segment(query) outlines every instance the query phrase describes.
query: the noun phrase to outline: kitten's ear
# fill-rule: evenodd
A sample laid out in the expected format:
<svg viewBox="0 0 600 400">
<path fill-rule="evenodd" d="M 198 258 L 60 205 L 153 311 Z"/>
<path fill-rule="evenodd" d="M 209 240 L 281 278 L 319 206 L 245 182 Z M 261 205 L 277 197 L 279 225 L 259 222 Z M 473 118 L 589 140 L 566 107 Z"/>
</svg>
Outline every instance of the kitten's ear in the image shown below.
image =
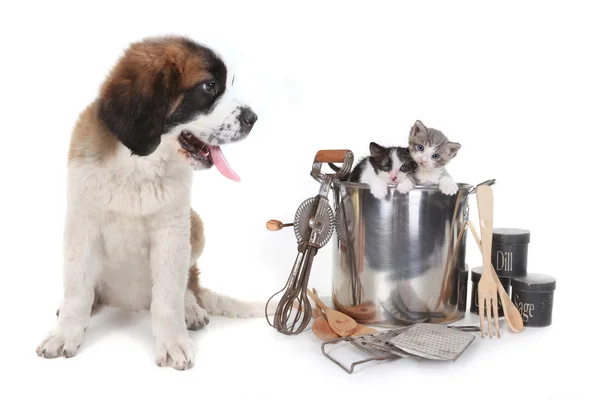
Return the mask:
<svg viewBox="0 0 600 400">
<path fill-rule="evenodd" d="M 457 153 L 461 147 L 461 144 L 456 142 L 448 142 L 447 145 L 448 150 L 449 148 L 450 156 L 451 158 L 455 157 Z"/>
<path fill-rule="evenodd" d="M 384 153 L 385 149 L 381 146 L 378 144 L 374 142 L 371 142 L 369 147 L 371 156 L 376 157 L 380 157 L 384 155 Z"/>
<path fill-rule="evenodd" d="M 423 133 L 427 132 L 427 128 L 420 120 L 416 120 L 411 129 L 410 134 L 412 136 L 416 136 L 418 133 L 423 132 Z"/>
</svg>

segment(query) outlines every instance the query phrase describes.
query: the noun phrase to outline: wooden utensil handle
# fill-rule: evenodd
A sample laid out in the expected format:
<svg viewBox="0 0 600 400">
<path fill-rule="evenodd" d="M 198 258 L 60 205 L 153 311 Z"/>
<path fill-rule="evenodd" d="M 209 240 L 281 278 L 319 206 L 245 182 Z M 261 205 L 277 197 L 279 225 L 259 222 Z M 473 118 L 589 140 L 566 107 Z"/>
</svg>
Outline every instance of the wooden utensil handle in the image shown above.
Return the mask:
<svg viewBox="0 0 600 400">
<path fill-rule="evenodd" d="M 340 163 L 344 162 L 345 157 L 351 150 L 321 150 L 316 153 L 315 160 L 316 162 L 325 163 Z"/>
<path fill-rule="evenodd" d="M 472 221 L 468 221 L 468 225 L 480 250 L 483 256 L 483 250 L 480 237 L 479 236 L 475 229 L 475 228 L 471 222 Z"/>
<path fill-rule="evenodd" d="M 293 225 L 293 223 L 290 223 L 284 224 L 280 221 L 272 219 L 272 220 L 267 221 L 266 226 L 268 230 L 273 231 L 278 231 L 285 227 L 288 227 Z"/>
<path fill-rule="evenodd" d="M 307 290 L 307 293 L 310 298 L 320 307 L 324 310 L 326 310 L 328 307 L 321 301 L 319 297 L 314 294 L 311 290 Z"/>
<path fill-rule="evenodd" d="M 491 268 L 491 249 L 493 230 L 493 194 L 491 186 L 479 186 L 476 191 L 480 222 L 481 240 L 484 260 L 483 267 L 483 273 L 486 273 L 488 268 Z"/>
</svg>

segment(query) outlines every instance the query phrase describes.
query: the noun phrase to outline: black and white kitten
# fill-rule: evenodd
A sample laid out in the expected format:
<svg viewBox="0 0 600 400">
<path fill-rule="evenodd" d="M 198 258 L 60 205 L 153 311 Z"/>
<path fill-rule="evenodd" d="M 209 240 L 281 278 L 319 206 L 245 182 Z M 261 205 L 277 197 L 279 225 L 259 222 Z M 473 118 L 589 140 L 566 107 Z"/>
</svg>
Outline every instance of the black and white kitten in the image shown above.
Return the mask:
<svg viewBox="0 0 600 400">
<path fill-rule="evenodd" d="M 400 147 L 386 147 L 371 141 L 369 148 L 370 150 L 370 155 L 362 159 L 353 169 L 349 177 L 348 181 L 368 184 L 374 197 L 381 199 L 385 198 L 388 193 L 388 185 L 395 185 L 397 190 L 401 193 L 407 193 L 414 187 L 415 183 L 413 175 L 417 167 L 417 165 L 410 155 L 408 148 Z"/>
<path fill-rule="evenodd" d="M 457 192 L 458 187 L 454 180 L 444 167 L 456 156 L 461 144 L 449 141 L 445 134 L 438 130 L 431 128 L 427 128 L 421 121 L 417 120 L 412 127 L 409 136 L 409 147 L 411 156 L 418 165 L 414 175 L 417 183 L 421 185 L 438 185 L 441 192 L 447 195 L 452 195 Z"/>
</svg>

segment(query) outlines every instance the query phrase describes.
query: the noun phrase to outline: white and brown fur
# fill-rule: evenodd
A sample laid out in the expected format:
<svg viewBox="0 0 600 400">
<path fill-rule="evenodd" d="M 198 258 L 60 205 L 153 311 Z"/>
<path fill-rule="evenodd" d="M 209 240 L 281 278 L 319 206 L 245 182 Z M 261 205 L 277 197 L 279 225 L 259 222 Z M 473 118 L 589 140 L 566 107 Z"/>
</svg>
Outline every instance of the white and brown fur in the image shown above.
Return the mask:
<svg viewBox="0 0 600 400">
<path fill-rule="evenodd" d="M 107 77 L 96 100 L 83 110 L 72 132 L 67 168 L 68 179 L 67 210 L 64 233 L 63 297 L 55 326 L 37 347 L 37 354 L 47 358 L 74 356 L 82 343 L 93 306 L 104 304 L 128 310 L 150 310 L 156 345 L 156 363 L 184 370 L 193 366 L 195 357 L 193 343 L 187 331 L 201 328 L 207 324 L 209 314 L 243 317 L 264 315 L 264 303 L 248 303 L 217 294 L 199 285 L 198 259 L 204 250 L 205 236 L 202 218 L 191 208 L 191 190 L 194 171 L 212 167 L 211 160 L 192 160 L 179 143 L 178 138 L 184 129 L 207 144 L 218 145 L 242 140 L 248 135 L 257 117 L 251 109 L 230 94 L 225 64 L 210 50 L 185 37 L 147 38 L 129 47 Z"/>
<path fill-rule="evenodd" d="M 449 141 L 446 135 L 442 132 L 436 129 L 427 127 L 418 119 L 411 128 L 409 136 L 409 148 L 410 154 L 417 164 L 417 168 L 414 175 L 418 185 L 438 185 L 439 190 L 446 195 L 454 195 L 458 190 L 458 186 L 446 168 L 449 162 L 456 157 L 458 152 L 461 147 L 460 143 Z"/>
</svg>

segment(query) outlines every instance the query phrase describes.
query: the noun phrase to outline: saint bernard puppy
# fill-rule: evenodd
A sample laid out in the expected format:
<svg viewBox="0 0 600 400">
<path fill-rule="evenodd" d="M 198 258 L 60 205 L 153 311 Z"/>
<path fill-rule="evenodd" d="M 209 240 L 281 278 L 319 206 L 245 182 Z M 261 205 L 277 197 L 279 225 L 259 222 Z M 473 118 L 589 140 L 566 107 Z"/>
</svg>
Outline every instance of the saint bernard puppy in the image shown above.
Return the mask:
<svg viewBox="0 0 600 400">
<path fill-rule="evenodd" d="M 264 303 L 246 302 L 218 294 L 199 286 L 197 260 L 203 251 L 205 239 L 202 219 L 191 207 L 191 188 L 194 171 L 215 167 L 229 179 L 239 180 L 224 158 L 220 145 L 241 141 L 249 135 L 258 117 L 249 106 L 236 99 L 231 93 L 226 65 L 212 50 L 184 37 L 167 36 L 146 39 L 131 45 L 118 61 L 101 87 L 97 98 L 83 110 L 72 132 L 67 165 L 67 212 L 64 230 L 63 298 L 57 313 L 57 323 L 37 347 L 37 354 L 47 358 L 74 356 L 82 344 L 92 309 L 102 304 L 128 310 L 150 310 L 156 345 L 156 363 L 161 366 L 171 366 L 180 370 L 191 368 L 195 358 L 193 344 L 188 332 L 206 326 L 209 314 L 244 317 L 264 315 Z"/>
</svg>

